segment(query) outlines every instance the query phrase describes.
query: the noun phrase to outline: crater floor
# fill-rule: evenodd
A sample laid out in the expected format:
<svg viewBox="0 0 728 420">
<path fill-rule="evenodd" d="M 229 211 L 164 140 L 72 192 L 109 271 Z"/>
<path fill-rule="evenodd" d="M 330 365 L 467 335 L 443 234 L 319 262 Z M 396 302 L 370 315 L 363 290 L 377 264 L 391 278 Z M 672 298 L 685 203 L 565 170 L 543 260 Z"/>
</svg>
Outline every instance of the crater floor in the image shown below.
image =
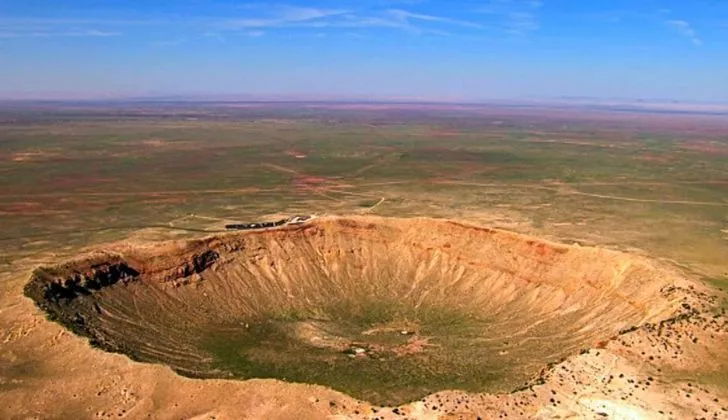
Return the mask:
<svg viewBox="0 0 728 420">
<path fill-rule="evenodd" d="M 58 266 L 36 270 L 25 291 L 51 317 L 106 351 L 122 353 L 138 361 L 166 364 L 182 375 L 209 378 L 270 378 L 323 385 L 378 405 L 398 405 L 444 390 L 497 393 L 511 391 L 533 383 L 544 368 L 588 348 L 601 347 L 622 331 L 669 317 L 681 303 L 664 292 L 673 286 L 674 273 L 662 269 L 647 259 L 604 249 L 556 244 L 516 234 L 446 220 L 363 217 L 329 218 L 275 229 L 232 233 L 191 241 L 129 246 L 114 252 L 96 252 Z"/>
</svg>

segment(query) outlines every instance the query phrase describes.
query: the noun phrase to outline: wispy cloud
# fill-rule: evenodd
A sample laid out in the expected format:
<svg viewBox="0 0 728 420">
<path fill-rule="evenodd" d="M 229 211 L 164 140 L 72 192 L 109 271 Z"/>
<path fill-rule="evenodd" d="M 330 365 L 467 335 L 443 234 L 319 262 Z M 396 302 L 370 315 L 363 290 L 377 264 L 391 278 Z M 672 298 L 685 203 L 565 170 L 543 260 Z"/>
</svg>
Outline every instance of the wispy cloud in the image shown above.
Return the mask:
<svg viewBox="0 0 728 420">
<path fill-rule="evenodd" d="M 286 28 L 381 28 L 396 29 L 418 34 L 424 33 L 446 35 L 442 28 L 446 26 L 454 26 L 473 29 L 480 29 L 484 27 L 477 23 L 449 17 L 422 13 L 399 9 L 367 10 L 329 9 L 284 6 L 267 10 L 267 16 L 227 20 L 223 25 L 227 30 L 240 29 L 263 28 L 269 29 Z"/>
<path fill-rule="evenodd" d="M 176 46 L 181 45 L 187 42 L 187 38 L 178 38 L 176 39 L 165 40 L 155 41 L 149 43 L 149 46 L 157 48 L 173 47 Z"/>
<path fill-rule="evenodd" d="M 508 25 L 508 32 L 515 35 L 523 35 L 540 29 L 540 25 L 534 13 L 528 12 L 513 12 L 508 15 L 509 20 Z"/>
<path fill-rule="evenodd" d="M 226 26 L 233 28 L 266 28 L 275 27 L 294 26 L 301 24 L 325 20 L 325 19 L 346 14 L 348 10 L 313 8 L 288 6 L 278 7 L 277 9 L 268 16 L 249 18 L 234 19 L 226 22 Z"/>
<path fill-rule="evenodd" d="M 665 23 L 673 28 L 676 32 L 685 37 L 689 39 L 694 45 L 699 46 L 703 44 L 702 40 L 697 34 L 695 30 L 689 22 L 682 20 L 670 20 Z"/>
<path fill-rule="evenodd" d="M 503 31 L 509 34 L 519 36 L 524 36 L 541 28 L 540 25 L 538 11 L 543 7 L 544 2 L 540 0 L 490 0 L 483 6 L 475 11 L 492 16 L 496 19 L 495 25 L 499 26 Z"/>
<path fill-rule="evenodd" d="M 110 37 L 123 35 L 119 32 L 114 32 L 95 30 L 88 30 L 79 33 L 75 33 L 78 34 L 75 36 L 82 36 L 103 37 Z"/>
<path fill-rule="evenodd" d="M 158 25 L 167 23 L 169 21 L 148 20 L 104 19 L 93 19 L 68 17 L 54 18 L 32 17 L 6 17 L 0 16 L 0 38 L 54 38 L 63 37 L 86 38 L 106 38 L 120 36 L 127 32 L 129 26 L 144 25 Z"/>
<path fill-rule="evenodd" d="M 123 34 L 118 32 L 114 32 L 95 30 L 84 30 L 82 31 L 35 31 L 0 31 L 0 38 L 39 38 L 62 37 L 98 37 L 102 38 L 119 36 Z"/>
<path fill-rule="evenodd" d="M 343 29 L 392 29 L 414 34 L 448 35 L 451 30 L 484 30 L 486 25 L 447 14 L 433 14 L 420 11 L 417 5 L 421 0 L 383 0 L 378 6 L 364 5 L 348 8 L 305 7 L 290 5 L 248 4 L 235 8 L 229 16 L 209 16 L 153 18 L 149 19 L 138 18 L 120 19 L 112 17 L 76 18 L 72 16 L 55 18 L 31 17 L 0 17 L 0 37 L 7 38 L 67 36 L 107 37 L 120 35 L 131 31 L 130 27 L 142 26 L 152 28 L 163 36 L 170 29 L 174 28 L 176 32 L 188 37 L 198 36 L 209 39 L 222 39 L 229 33 L 258 37 L 276 31 L 294 28 L 320 33 L 323 28 Z M 511 15 L 513 30 L 524 31 L 533 30 L 536 25 L 525 13 Z M 534 9 L 541 5 L 540 0 L 517 0 L 522 4 Z M 500 2 L 509 2 L 512 0 L 494 0 Z M 161 41 L 163 45 L 171 41 Z"/>
<path fill-rule="evenodd" d="M 205 32 L 201 34 L 201 38 L 212 39 L 221 42 L 226 42 L 226 38 L 221 34 L 216 32 Z"/>
<path fill-rule="evenodd" d="M 361 16 L 354 14 L 349 14 L 342 17 L 342 19 L 333 22 L 329 22 L 328 26 L 347 28 L 382 28 L 397 29 L 417 33 L 421 32 L 418 27 L 410 23 L 408 19 L 399 19 L 388 16 Z"/>
<path fill-rule="evenodd" d="M 397 20 L 404 21 L 416 20 L 440 23 L 478 29 L 482 29 L 483 25 L 473 22 L 450 18 L 447 17 L 416 13 L 398 9 L 391 9 L 386 12 Z"/>
</svg>

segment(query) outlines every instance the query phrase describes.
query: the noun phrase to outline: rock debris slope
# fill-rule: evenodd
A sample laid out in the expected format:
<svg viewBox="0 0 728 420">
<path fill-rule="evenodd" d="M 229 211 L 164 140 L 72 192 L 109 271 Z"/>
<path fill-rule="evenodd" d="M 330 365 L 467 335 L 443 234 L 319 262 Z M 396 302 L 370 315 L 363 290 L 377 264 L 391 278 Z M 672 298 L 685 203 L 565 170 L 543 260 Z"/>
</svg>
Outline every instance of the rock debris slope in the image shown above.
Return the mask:
<svg viewBox="0 0 728 420">
<path fill-rule="evenodd" d="M 60 265 L 36 270 L 25 291 L 51 317 L 106 351 L 123 353 L 138 361 L 166 364 L 185 376 L 235 378 L 269 377 L 325 385 L 378 404 L 401 404 L 447 388 L 476 392 L 505 392 L 531 384 L 545 368 L 587 348 L 601 347 L 625 330 L 667 318 L 681 306 L 678 298 L 663 292 L 682 281 L 675 273 L 641 257 L 598 248 L 561 245 L 513 233 L 446 220 L 363 217 L 327 217 L 304 224 L 261 231 L 237 232 L 197 240 L 121 246 L 87 255 Z"/>
</svg>

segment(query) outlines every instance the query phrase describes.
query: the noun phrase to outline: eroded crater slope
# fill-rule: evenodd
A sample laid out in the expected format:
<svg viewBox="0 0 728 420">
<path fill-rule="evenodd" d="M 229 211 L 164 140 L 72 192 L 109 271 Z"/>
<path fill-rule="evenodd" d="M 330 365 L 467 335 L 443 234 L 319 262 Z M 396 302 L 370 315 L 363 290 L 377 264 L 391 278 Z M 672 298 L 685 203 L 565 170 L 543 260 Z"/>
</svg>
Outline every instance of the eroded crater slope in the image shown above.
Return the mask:
<svg viewBox="0 0 728 420">
<path fill-rule="evenodd" d="M 560 245 L 516 234 L 444 220 L 361 217 L 339 218 L 321 218 L 303 225 L 261 231 L 232 233 L 193 241 L 114 247 L 113 251 L 98 252 L 58 266 L 36 270 L 25 291 L 51 317 L 106 351 L 123 353 L 139 361 L 167 364 L 181 374 L 198 377 L 271 378 L 325 385 L 378 404 L 401 404 L 447 388 L 479 392 L 505 392 L 526 384 L 547 366 L 583 349 L 598 346 L 628 328 L 668 317 L 679 304 L 662 293 L 675 279 L 672 273 L 645 259 L 605 249 Z"/>
</svg>

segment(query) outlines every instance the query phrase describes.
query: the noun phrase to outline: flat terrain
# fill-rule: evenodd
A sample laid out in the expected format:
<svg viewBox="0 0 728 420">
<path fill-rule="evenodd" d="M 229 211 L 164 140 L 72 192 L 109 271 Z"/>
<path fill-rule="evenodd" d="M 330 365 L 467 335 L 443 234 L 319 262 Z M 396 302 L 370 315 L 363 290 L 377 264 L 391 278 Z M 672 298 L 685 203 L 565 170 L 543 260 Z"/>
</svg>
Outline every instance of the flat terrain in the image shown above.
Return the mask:
<svg viewBox="0 0 728 420">
<path fill-rule="evenodd" d="M 645 255 L 682 268 L 688 277 L 728 288 L 728 119 L 725 115 L 570 108 L 384 104 L 247 104 L 243 103 L 33 104 L 13 103 L 0 106 L 0 392 L 0 416 L 99 414 L 113 400 L 104 398 L 109 392 L 137 409 L 152 411 L 158 402 L 170 403 L 161 385 L 149 406 L 140 408 L 132 403 L 142 390 L 119 391 L 136 375 L 146 379 L 158 375 L 151 367 L 138 374 L 138 365 L 88 348 L 86 342 L 47 320 L 21 292 L 34 266 L 52 264 L 100 244 L 124 240 L 138 241 L 190 238 L 221 231 L 226 223 L 271 220 L 295 214 L 456 218 L 567 243 L 594 245 Z M 671 380 L 711 387 L 712 392 L 728 393 L 728 356 L 723 341 L 701 354 L 705 361 L 663 372 Z M 64 378 L 88 375 L 80 365 L 86 364 L 112 373 L 119 362 L 130 366 L 107 384 L 99 384 L 98 404 L 89 402 L 91 397 L 73 394 L 82 388 L 64 387 Z M 279 403 L 252 396 L 245 403 L 265 414 Z M 291 400 L 312 394 L 308 388 L 291 388 L 286 395 Z M 195 412 L 179 412 L 187 416 L 205 414 L 207 407 Z M 271 385 L 264 381 L 258 390 L 262 396 Z M 174 374 L 162 379 L 173 388 Z M 62 353 L 83 355 L 65 359 Z M 99 408 L 89 414 L 85 407 Z"/>
</svg>

